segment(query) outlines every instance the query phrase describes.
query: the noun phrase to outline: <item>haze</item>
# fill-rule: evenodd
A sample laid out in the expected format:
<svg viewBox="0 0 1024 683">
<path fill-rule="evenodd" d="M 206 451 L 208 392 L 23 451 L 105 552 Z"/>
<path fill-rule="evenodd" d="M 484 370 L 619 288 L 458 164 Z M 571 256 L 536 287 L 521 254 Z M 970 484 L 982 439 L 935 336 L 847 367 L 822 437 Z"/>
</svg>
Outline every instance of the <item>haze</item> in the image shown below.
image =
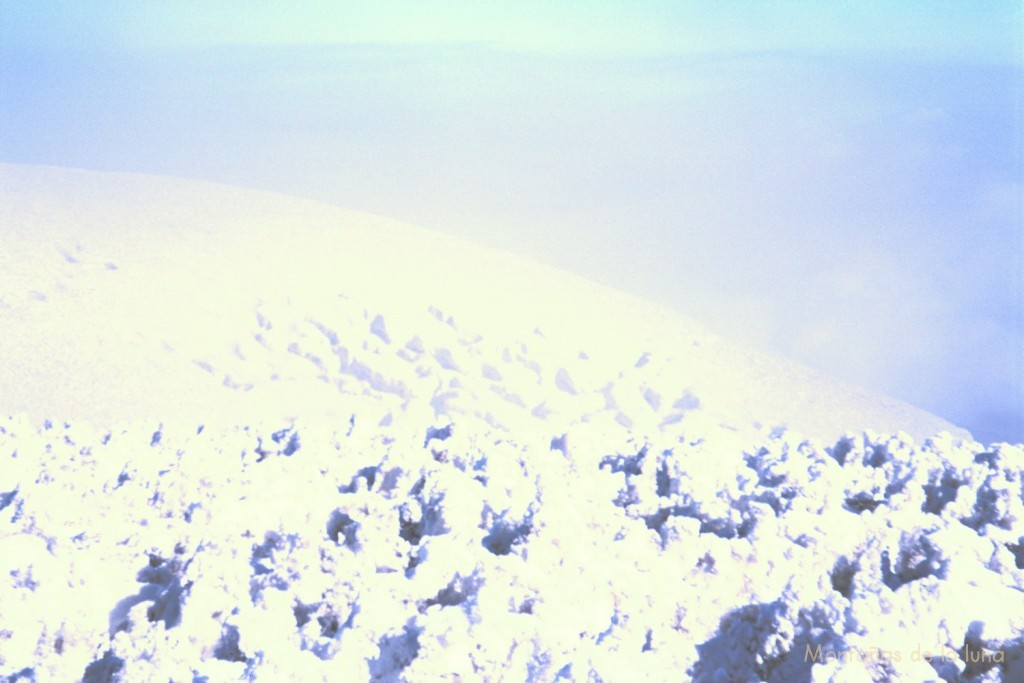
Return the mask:
<svg viewBox="0 0 1024 683">
<path fill-rule="evenodd" d="M 796 3 L 744 3 L 723 7 L 688 3 L 569 3 L 556 10 L 539 3 L 516 3 L 516 12 L 448 3 L 437 8 L 398 2 L 344 6 L 221 3 L 215 11 L 200 3 L 23 3 L 0 0 L 0 160 L 181 176 L 274 190 L 386 215 L 523 254 L 656 301 L 707 323 L 718 332 L 919 405 L 969 429 L 980 440 L 1024 441 L 1024 181 L 1021 153 L 1024 13 L 1019 3 L 859 3 L 857 8 L 807 9 Z"/>
</svg>

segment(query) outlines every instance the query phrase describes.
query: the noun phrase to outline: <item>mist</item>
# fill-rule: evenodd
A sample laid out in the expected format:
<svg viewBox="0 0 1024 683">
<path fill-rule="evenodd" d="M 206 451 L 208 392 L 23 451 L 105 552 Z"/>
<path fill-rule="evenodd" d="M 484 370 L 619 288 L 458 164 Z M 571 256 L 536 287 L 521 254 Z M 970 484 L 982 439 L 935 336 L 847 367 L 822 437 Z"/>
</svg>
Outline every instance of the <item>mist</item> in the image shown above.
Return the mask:
<svg viewBox="0 0 1024 683">
<path fill-rule="evenodd" d="M 984 62 L 841 55 L 806 49 L 624 57 L 532 53 L 465 42 L 445 45 L 19 48 L 0 49 L 0 160 L 181 176 L 284 192 L 397 218 L 527 256 L 647 298 L 702 321 L 717 332 L 918 405 L 971 430 L 979 441 L 1024 441 L 1024 173 L 1021 161 L 1021 67 Z"/>
</svg>

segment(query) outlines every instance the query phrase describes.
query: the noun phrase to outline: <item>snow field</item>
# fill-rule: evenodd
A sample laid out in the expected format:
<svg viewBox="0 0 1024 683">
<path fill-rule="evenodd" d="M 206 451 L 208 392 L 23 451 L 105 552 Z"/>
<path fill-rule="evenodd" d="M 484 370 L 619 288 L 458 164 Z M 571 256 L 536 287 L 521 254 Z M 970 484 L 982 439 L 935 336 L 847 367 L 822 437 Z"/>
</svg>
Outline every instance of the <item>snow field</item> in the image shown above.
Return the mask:
<svg viewBox="0 0 1024 683">
<path fill-rule="evenodd" d="M 679 315 L 538 264 L 382 219 L 276 195 L 165 178 L 0 165 L 0 222 L 5 227 L 0 273 L 0 419 L 0 683 L 32 681 L 484 681 L 1024 681 L 1024 495 L 1022 446 L 976 444 L 967 433 L 929 413 L 727 342 Z"/>
</svg>

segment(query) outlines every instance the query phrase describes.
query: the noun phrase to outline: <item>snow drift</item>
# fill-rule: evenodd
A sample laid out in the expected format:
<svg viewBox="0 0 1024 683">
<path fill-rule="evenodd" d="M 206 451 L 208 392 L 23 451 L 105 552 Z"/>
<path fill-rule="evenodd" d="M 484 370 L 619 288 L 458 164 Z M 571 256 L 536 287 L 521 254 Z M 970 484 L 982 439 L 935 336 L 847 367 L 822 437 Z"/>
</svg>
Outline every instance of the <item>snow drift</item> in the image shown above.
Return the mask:
<svg viewBox="0 0 1024 683">
<path fill-rule="evenodd" d="M 761 681 L 1024 680 L 1024 451 L 1018 444 L 983 446 L 936 416 L 727 342 L 660 308 L 525 260 L 370 216 L 266 193 L 161 178 L 3 165 L 0 178 L 0 442 L 0 681 L 445 680 Z"/>
</svg>

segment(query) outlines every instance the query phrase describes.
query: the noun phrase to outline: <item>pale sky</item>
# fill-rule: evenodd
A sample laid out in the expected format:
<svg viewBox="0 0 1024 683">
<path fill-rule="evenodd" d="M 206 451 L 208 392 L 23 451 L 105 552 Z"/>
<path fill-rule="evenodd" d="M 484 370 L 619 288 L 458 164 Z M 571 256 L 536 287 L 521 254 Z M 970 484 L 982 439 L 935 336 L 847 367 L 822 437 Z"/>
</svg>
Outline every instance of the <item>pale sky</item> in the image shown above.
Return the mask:
<svg viewBox="0 0 1024 683">
<path fill-rule="evenodd" d="M 1020 2 L 522 2 L 512 3 L 326 2 L 0 2 L 0 160 L 167 174 L 276 190 L 386 215 L 528 255 L 674 308 L 729 336 L 923 406 L 974 431 L 979 438 L 1024 440 L 1024 174 L 1021 155 L 1024 11 Z"/>
<path fill-rule="evenodd" d="M 550 53 L 638 55 L 744 52 L 775 50 L 823 50 L 857 54 L 901 54 L 922 58 L 1020 64 L 1021 5 L 1012 0 L 967 3 L 949 0 L 922 0 L 813 3 L 779 0 L 721 2 L 607 0 L 601 1 L 433 2 L 378 0 L 355 2 L 324 0 L 297 2 L 179 0 L 173 3 L 138 0 L 86 0 L 74 2 L 3 0 L 0 36 L 6 45 L 142 47 L 165 46 L 347 44 L 430 45 L 478 42 L 502 49 Z"/>
</svg>

